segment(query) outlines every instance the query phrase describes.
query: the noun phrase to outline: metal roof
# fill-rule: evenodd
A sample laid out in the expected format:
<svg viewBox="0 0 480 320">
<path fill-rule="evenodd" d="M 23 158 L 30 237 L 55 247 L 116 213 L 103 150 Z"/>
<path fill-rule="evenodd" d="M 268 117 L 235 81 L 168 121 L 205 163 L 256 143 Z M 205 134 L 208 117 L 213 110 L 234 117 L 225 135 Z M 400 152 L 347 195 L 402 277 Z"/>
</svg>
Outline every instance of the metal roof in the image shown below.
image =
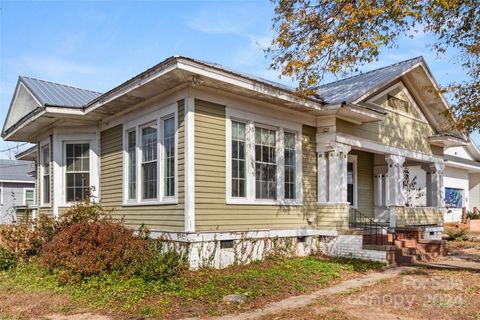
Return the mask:
<svg viewBox="0 0 480 320">
<path fill-rule="evenodd" d="M 40 102 L 44 106 L 48 105 L 52 106 L 69 107 L 80 108 L 87 104 L 87 103 L 101 95 L 101 93 L 89 90 L 82 89 L 74 87 L 42 80 L 32 78 L 23 76 L 19 76 L 22 82 Z"/>
<path fill-rule="evenodd" d="M 343 102 L 350 103 L 375 89 L 380 89 L 380 87 L 400 76 L 420 62 L 424 62 L 423 57 L 418 57 L 407 60 L 360 74 L 334 82 L 319 86 L 318 93 L 325 103 L 330 104 L 339 104 Z"/>
<path fill-rule="evenodd" d="M 29 173 L 35 170 L 34 162 L 31 161 L 13 160 L 0 159 L 0 181 L 17 181 L 34 182 L 35 178 L 29 175 Z"/>
</svg>

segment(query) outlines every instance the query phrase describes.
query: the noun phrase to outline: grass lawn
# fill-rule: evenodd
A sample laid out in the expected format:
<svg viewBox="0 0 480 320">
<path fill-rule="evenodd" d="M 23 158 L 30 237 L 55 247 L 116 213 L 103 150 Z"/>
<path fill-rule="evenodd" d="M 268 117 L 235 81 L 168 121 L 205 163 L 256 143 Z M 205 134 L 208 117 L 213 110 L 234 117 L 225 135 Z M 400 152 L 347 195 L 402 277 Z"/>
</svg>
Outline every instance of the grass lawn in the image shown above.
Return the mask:
<svg viewBox="0 0 480 320">
<path fill-rule="evenodd" d="M 380 263 L 352 260 L 342 260 L 311 256 L 312 257 L 271 259 L 244 266 L 235 266 L 221 270 L 207 269 L 186 272 L 180 277 L 167 283 L 147 282 L 139 278 L 124 278 L 114 273 L 91 277 L 78 284 L 72 285 L 61 285 L 55 275 L 50 274 L 40 267 L 32 263 L 0 274 L 0 319 L 37 318 L 54 314 L 63 315 L 91 312 L 97 315 L 102 315 L 117 319 L 129 318 L 138 316 L 169 319 L 205 315 L 219 315 L 261 307 L 270 302 L 277 301 L 289 296 L 308 293 L 369 271 L 379 269 L 384 266 Z M 240 305 L 223 302 L 223 297 L 229 294 L 242 294 L 247 296 L 247 302 Z"/>
</svg>

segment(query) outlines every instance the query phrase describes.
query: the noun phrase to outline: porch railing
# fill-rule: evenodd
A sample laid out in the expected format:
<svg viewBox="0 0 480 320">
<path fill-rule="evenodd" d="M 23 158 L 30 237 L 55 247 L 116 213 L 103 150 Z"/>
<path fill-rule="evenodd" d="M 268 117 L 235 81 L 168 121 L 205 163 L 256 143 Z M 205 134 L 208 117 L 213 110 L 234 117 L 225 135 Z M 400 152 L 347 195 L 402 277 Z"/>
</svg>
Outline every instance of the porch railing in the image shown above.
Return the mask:
<svg viewBox="0 0 480 320">
<path fill-rule="evenodd" d="M 349 215 L 349 228 L 353 230 L 359 230 L 365 232 L 364 237 L 364 244 L 377 245 L 394 245 L 395 239 L 395 232 L 390 230 L 389 229 L 374 221 L 372 218 L 368 217 L 355 208 L 350 208 Z"/>
</svg>

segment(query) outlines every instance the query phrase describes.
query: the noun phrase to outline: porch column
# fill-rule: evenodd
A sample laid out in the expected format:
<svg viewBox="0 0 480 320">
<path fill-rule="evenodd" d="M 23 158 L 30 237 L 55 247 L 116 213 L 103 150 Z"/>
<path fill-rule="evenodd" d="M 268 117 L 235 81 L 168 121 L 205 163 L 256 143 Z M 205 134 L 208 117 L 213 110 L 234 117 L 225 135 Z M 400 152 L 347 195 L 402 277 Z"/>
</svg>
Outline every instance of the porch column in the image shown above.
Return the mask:
<svg viewBox="0 0 480 320">
<path fill-rule="evenodd" d="M 401 156 L 387 155 L 386 159 L 388 166 L 388 184 L 389 188 L 388 195 L 389 201 L 388 206 L 405 206 L 405 200 L 403 194 L 403 181 L 404 177 L 403 170 L 403 165 L 405 161 L 405 158 Z"/>
<path fill-rule="evenodd" d="M 351 148 L 350 146 L 337 143 L 330 143 L 327 147 L 322 150 L 318 150 L 318 202 L 343 203 L 347 203 L 347 155 Z"/>
<path fill-rule="evenodd" d="M 388 182 L 388 166 L 374 166 L 374 202 L 376 207 L 384 207 L 388 206 L 388 195 L 389 191 Z"/>
<path fill-rule="evenodd" d="M 426 194 L 427 200 L 427 206 L 436 207 L 444 207 L 444 184 L 443 177 L 445 166 L 444 162 L 436 162 L 428 165 L 427 176 Z"/>
</svg>

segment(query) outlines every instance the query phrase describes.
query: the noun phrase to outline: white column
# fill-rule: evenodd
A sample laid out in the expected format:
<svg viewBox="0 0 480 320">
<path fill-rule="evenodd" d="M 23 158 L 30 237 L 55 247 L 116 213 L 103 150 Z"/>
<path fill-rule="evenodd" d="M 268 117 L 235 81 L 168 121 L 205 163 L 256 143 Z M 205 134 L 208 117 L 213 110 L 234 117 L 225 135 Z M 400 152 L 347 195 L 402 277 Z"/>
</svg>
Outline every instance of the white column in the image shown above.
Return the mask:
<svg viewBox="0 0 480 320">
<path fill-rule="evenodd" d="M 445 165 L 446 164 L 439 162 L 435 163 L 429 164 L 430 172 L 430 197 L 431 201 L 430 206 L 435 207 L 445 207 L 444 200 L 444 184 L 443 177 Z"/>
<path fill-rule="evenodd" d="M 389 189 L 388 192 L 389 202 L 389 206 L 405 206 L 405 201 L 402 190 L 403 190 L 403 165 L 405 158 L 400 156 L 388 155 L 387 154 L 386 159 L 388 166 L 388 185 Z"/>
<path fill-rule="evenodd" d="M 318 196 L 319 202 L 342 203 L 347 203 L 347 155 L 351 148 L 350 146 L 337 143 L 330 143 L 325 149 L 319 150 L 318 159 L 318 190 L 319 194 Z"/>
<path fill-rule="evenodd" d="M 328 161 L 327 160 L 327 154 L 324 152 L 318 152 L 317 172 L 318 196 L 318 202 L 321 203 L 327 202 L 328 197 L 327 193 L 328 179 L 327 173 L 328 175 L 327 165 Z"/>
<path fill-rule="evenodd" d="M 184 214 L 185 232 L 195 232 L 195 167 L 194 132 L 195 119 L 194 116 L 194 98 L 188 96 L 185 100 L 184 116 L 185 136 L 184 158 L 185 164 L 185 173 L 184 182 L 185 186 L 184 199 L 185 203 Z"/>
<path fill-rule="evenodd" d="M 386 166 L 374 166 L 374 202 L 376 207 L 384 207 L 388 205 L 388 184 L 386 183 L 388 167 Z"/>
</svg>

